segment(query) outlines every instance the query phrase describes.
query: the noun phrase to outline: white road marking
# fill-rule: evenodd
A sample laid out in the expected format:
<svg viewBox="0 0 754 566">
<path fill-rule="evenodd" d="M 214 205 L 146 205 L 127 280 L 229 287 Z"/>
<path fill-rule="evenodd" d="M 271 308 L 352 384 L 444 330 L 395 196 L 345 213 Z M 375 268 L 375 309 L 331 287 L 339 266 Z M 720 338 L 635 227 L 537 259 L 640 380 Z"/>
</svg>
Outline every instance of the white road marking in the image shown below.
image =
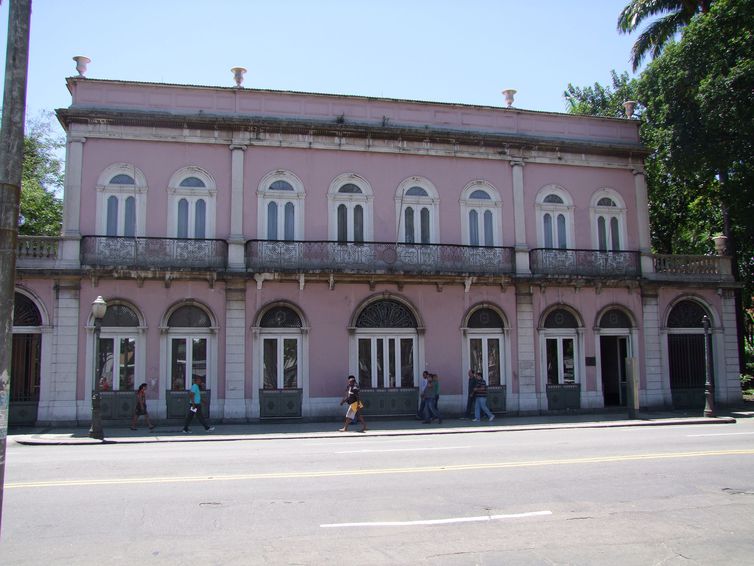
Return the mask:
<svg viewBox="0 0 754 566">
<path fill-rule="evenodd" d="M 406 448 L 384 449 L 366 449 L 334 452 L 337 454 L 367 453 L 397 452 L 429 451 L 434 450 L 445 450 L 468 449 L 473 447 L 471 446 L 453 446 L 451 447 L 426 447 Z"/>
<path fill-rule="evenodd" d="M 754 432 L 736 432 L 734 433 L 712 433 L 704 434 L 686 435 L 689 437 L 702 437 L 719 436 L 742 435 L 750 435 L 754 434 Z"/>
<path fill-rule="evenodd" d="M 471 517 L 462 517 L 428 520 L 406 521 L 372 522 L 364 522 L 325 524 L 320 525 L 321 528 L 372 527 L 418 526 L 476 522 L 482 522 L 498 520 L 524 518 L 531 517 L 552 515 L 551 511 L 548 510 L 544 511 L 539 511 L 514 514 L 494 515 Z"/>
</svg>

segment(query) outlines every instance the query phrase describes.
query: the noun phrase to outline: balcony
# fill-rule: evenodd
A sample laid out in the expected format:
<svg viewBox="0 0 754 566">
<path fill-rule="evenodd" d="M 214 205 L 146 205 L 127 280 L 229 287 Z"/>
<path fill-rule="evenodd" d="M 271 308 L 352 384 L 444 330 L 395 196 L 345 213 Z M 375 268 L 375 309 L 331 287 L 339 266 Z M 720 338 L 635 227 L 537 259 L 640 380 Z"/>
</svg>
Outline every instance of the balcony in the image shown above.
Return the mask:
<svg viewBox="0 0 754 566">
<path fill-rule="evenodd" d="M 16 250 L 16 266 L 20 268 L 36 268 L 41 269 L 54 267 L 59 257 L 59 251 L 61 239 L 59 237 L 41 236 L 25 236 L 19 235 L 17 239 Z"/>
<path fill-rule="evenodd" d="M 563 276 L 606 277 L 637 277 L 641 274 L 639 252 L 633 251 L 609 251 L 566 249 L 532 249 L 530 253 L 530 268 L 533 275 Z"/>
<path fill-rule="evenodd" d="M 246 267 L 253 272 L 289 272 L 300 273 L 315 272 L 427 274 L 499 275 L 513 273 L 513 249 L 500 247 L 479 247 L 458 245 L 386 243 L 382 242 L 346 243 L 327 241 L 283 241 L 251 240 L 246 243 Z"/>
<path fill-rule="evenodd" d="M 81 242 L 81 265 L 93 267 L 143 269 L 200 270 L 223 270 L 227 268 L 228 246 L 226 241 L 213 239 L 194 239 L 96 236 L 84 236 Z"/>
<path fill-rule="evenodd" d="M 652 258 L 654 269 L 654 278 L 665 280 L 692 281 L 702 282 L 709 281 L 733 281 L 731 261 L 729 256 L 676 255 L 654 254 Z"/>
</svg>

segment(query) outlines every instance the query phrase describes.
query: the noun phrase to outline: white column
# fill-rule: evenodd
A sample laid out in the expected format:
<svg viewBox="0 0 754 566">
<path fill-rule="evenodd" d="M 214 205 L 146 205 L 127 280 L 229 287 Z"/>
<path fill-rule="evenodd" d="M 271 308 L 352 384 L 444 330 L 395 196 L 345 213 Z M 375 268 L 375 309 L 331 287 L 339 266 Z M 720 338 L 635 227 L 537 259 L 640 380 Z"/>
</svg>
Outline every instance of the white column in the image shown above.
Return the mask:
<svg viewBox="0 0 754 566">
<path fill-rule="evenodd" d="M 530 288 L 524 284 L 516 289 L 516 330 L 518 346 L 518 410 L 523 412 L 530 411 L 538 411 L 540 407 L 539 397 L 536 388 L 534 322 L 533 297 Z"/>
<path fill-rule="evenodd" d="M 246 307 L 245 294 L 245 282 L 241 282 L 227 285 L 225 290 L 226 298 L 226 310 L 225 341 L 226 346 L 225 373 L 225 394 L 224 421 L 245 420 L 247 416 L 247 411 L 245 395 L 246 359 L 246 332 L 245 311 Z"/>
<path fill-rule="evenodd" d="M 663 371 L 662 345 L 667 343 L 667 332 L 660 332 L 661 324 L 659 313 L 658 298 L 656 294 L 645 292 L 642 297 L 643 321 L 645 388 L 640 393 L 640 407 L 659 407 L 672 405 L 672 398 L 670 390 L 668 369 Z"/>
<path fill-rule="evenodd" d="M 231 152 L 231 191 L 229 253 L 229 269 L 234 270 L 243 270 L 245 266 L 245 261 L 243 223 L 244 193 L 244 153 L 247 146 L 238 144 L 229 145 Z"/>
<path fill-rule="evenodd" d="M 69 135 L 66 152 L 63 219 L 62 229 L 63 243 L 60 258 L 63 267 L 78 267 L 80 259 L 79 249 L 80 245 L 80 217 L 82 180 L 83 150 L 86 137 L 75 137 Z"/>
<path fill-rule="evenodd" d="M 654 272 L 653 265 L 651 258 L 651 243 L 648 196 L 647 190 L 646 179 L 643 169 L 634 169 L 635 193 L 638 235 L 639 235 L 639 250 L 641 254 L 641 266 L 643 274 L 649 274 Z"/>
<path fill-rule="evenodd" d="M 80 302 L 80 285 L 78 281 L 59 281 L 56 286 L 54 325 L 52 336 L 52 353 L 50 365 L 41 369 L 45 374 L 42 379 L 49 379 L 49 398 L 45 401 L 40 400 L 38 418 L 39 422 L 73 423 L 79 420 L 88 421 L 91 416 L 91 398 L 85 393 L 82 400 L 77 400 L 76 395 L 79 364 L 78 355 L 78 340 L 81 330 L 79 322 Z"/>
<path fill-rule="evenodd" d="M 529 255 L 529 248 L 526 237 L 526 212 L 524 198 L 524 185 L 523 174 L 524 162 L 521 160 L 510 160 L 512 176 L 514 211 L 515 245 L 515 262 L 517 274 L 530 274 Z"/>
</svg>

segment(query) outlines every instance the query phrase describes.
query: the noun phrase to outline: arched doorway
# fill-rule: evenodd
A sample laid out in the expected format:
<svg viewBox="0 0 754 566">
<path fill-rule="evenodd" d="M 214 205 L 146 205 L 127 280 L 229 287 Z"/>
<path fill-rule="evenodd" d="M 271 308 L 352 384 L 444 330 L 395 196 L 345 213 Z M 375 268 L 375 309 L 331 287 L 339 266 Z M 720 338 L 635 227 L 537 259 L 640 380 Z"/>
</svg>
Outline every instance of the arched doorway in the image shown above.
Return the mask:
<svg viewBox="0 0 754 566">
<path fill-rule="evenodd" d="M 584 383 L 583 348 L 583 328 L 574 313 L 563 307 L 551 310 L 546 316 L 540 329 L 540 356 L 544 377 L 549 410 L 560 410 L 579 409 L 581 405 L 581 391 Z"/>
<path fill-rule="evenodd" d="M 706 315 L 712 319 L 706 309 L 696 301 L 687 299 L 679 302 L 671 309 L 667 319 L 669 376 L 672 400 L 674 408 L 700 408 L 704 407 L 705 363 L 704 353 L 705 349 L 702 319 Z"/>
<path fill-rule="evenodd" d="M 476 372 L 481 372 L 484 379 L 488 385 L 488 395 L 487 400 L 488 408 L 494 412 L 501 412 L 506 410 L 507 388 L 507 377 L 510 373 L 509 360 L 509 346 L 506 333 L 506 326 L 503 316 L 498 310 L 487 305 L 479 305 L 470 313 L 463 329 L 466 342 L 465 346 L 468 357 L 468 368 Z M 464 394 L 468 396 L 468 381 L 463 379 Z"/>
<path fill-rule="evenodd" d="M 302 315 L 290 304 L 278 303 L 266 307 L 259 318 L 258 325 L 254 328 L 255 340 L 254 351 L 258 351 L 256 372 L 259 379 L 260 418 L 300 417 L 303 413 L 303 389 L 305 370 L 306 334 Z"/>
<path fill-rule="evenodd" d="M 210 314 L 197 304 L 185 303 L 172 310 L 167 319 L 167 358 L 168 364 L 167 379 L 167 404 L 168 418 L 182 418 L 186 411 L 186 392 L 196 380 L 202 393 L 203 415 L 210 415 L 211 390 L 216 383 L 216 330 L 213 326 Z"/>
<path fill-rule="evenodd" d="M 361 311 L 356 321 L 356 331 L 358 370 L 358 379 L 361 387 L 388 388 L 415 387 L 418 379 L 418 366 L 416 362 L 417 340 L 418 334 L 416 317 L 406 305 L 394 299 L 382 299 L 369 304 Z"/>
<path fill-rule="evenodd" d="M 8 425 L 33 425 L 37 419 L 40 391 L 41 330 L 42 318 L 38 308 L 30 298 L 23 294 L 16 292 L 14 298 L 12 353 L 10 376 L 10 391 Z"/>
<path fill-rule="evenodd" d="M 627 358 L 631 356 L 631 329 L 633 325 L 628 315 L 620 309 L 612 308 L 600 316 L 599 325 L 600 368 L 604 407 L 625 406 L 627 402 Z"/>
</svg>

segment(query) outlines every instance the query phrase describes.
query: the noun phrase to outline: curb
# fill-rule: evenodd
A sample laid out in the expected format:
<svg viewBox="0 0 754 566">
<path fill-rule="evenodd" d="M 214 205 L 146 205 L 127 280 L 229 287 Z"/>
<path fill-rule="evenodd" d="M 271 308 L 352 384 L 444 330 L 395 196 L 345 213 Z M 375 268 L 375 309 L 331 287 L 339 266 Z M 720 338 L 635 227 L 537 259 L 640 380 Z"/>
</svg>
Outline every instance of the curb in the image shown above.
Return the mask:
<svg viewBox="0 0 754 566">
<path fill-rule="evenodd" d="M 698 417 L 688 418 L 645 419 L 600 422 L 599 421 L 568 423 L 547 423 L 523 425 L 483 425 L 475 427 L 463 427 L 427 429 L 398 429 L 368 430 L 365 435 L 354 431 L 351 435 L 358 437 L 384 437 L 463 434 L 468 433 L 491 433 L 578 429 L 620 428 L 656 426 L 731 424 L 738 422 L 732 417 Z M 102 441 L 85 437 L 56 435 L 60 438 L 45 438 L 40 435 L 21 435 L 8 437 L 16 443 L 27 446 L 81 446 L 127 444 L 142 444 L 196 442 L 227 442 L 277 440 L 296 440 L 316 438 L 347 438 L 349 434 L 336 431 L 311 431 L 309 432 L 283 432 L 232 434 L 201 434 L 185 436 L 176 432 L 174 436 L 158 435 L 109 438 Z"/>
</svg>

